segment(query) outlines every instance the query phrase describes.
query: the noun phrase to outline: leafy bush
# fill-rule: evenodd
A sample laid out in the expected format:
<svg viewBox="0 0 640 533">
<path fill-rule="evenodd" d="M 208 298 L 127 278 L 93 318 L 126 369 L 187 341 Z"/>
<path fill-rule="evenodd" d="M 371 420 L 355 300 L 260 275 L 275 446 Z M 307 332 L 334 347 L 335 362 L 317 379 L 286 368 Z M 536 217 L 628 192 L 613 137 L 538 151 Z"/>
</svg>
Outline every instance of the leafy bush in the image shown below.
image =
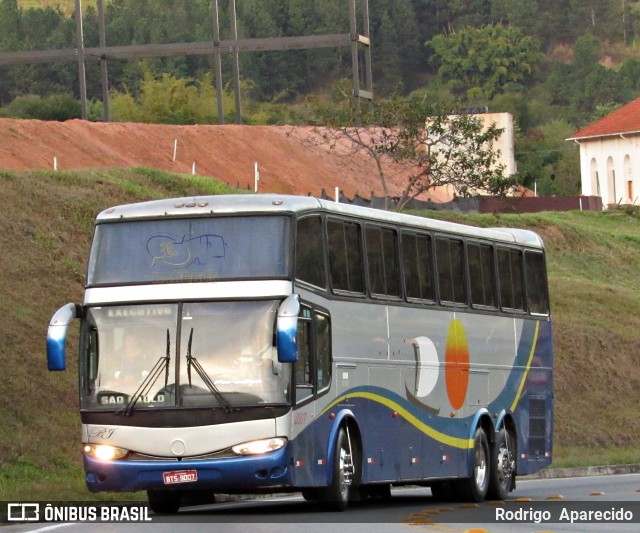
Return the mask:
<svg viewBox="0 0 640 533">
<path fill-rule="evenodd" d="M 154 78 L 150 72 L 146 72 L 137 98 L 127 90 L 123 92 L 112 91 L 110 97 L 112 119 L 116 121 L 127 121 L 151 123 L 178 124 L 204 124 L 217 122 L 216 95 L 211 76 L 206 74 L 200 81 L 189 78 L 178 78 L 164 73 L 160 78 Z M 223 107 L 225 115 L 231 115 L 233 108 L 233 95 L 227 91 L 223 93 Z"/>
<path fill-rule="evenodd" d="M 63 121 L 76 118 L 80 118 L 81 114 L 80 103 L 73 96 L 65 94 L 55 94 L 42 98 L 35 95 L 20 96 L 15 99 L 5 108 L 6 116 L 11 118 L 36 119 L 54 121 Z"/>
</svg>

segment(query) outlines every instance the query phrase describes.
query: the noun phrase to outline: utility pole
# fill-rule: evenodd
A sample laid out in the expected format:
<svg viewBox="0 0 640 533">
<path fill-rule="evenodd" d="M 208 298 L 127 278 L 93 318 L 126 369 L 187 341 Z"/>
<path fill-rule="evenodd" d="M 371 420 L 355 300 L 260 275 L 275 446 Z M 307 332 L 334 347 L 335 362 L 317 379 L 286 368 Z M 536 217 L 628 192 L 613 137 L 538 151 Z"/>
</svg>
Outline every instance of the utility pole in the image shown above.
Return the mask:
<svg viewBox="0 0 640 533">
<path fill-rule="evenodd" d="M 235 0 L 229 0 L 230 22 L 231 24 L 232 38 L 234 42 L 231 53 L 232 58 L 234 82 L 235 102 L 235 118 L 237 124 L 241 124 L 241 108 L 239 62 L 238 38 L 236 14 L 236 7 Z"/>
<path fill-rule="evenodd" d="M 85 53 L 83 35 L 82 12 L 82 0 L 75 0 L 76 36 L 76 52 L 78 63 L 78 70 L 81 112 L 81 117 L 84 121 L 88 118 L 87 107 L 86 79 L 85 62 Z"/>
<path fill-rule="evenodd" d="M 109 92 L 107 62 L 105 54 L 100 56 L 101 76 L 103 111 L 103 119 L 106 123 L 110 121 Z M 103 0 L 97 0 L 98 21 L 99 27 L 99 46 L 102 48 L 106 48 L 106 30 L 105 25 Z"/>
<path fill-rule="evenodd" d="M 215 80 L 217 108 L 218 124 L 224 124 L 223 91 L 220 43 L 219 16 L 218 0 L 211 0 L 211 6 L 213 29 L 214 42 L 213 43 L 214 52 Z"/>
</svg>

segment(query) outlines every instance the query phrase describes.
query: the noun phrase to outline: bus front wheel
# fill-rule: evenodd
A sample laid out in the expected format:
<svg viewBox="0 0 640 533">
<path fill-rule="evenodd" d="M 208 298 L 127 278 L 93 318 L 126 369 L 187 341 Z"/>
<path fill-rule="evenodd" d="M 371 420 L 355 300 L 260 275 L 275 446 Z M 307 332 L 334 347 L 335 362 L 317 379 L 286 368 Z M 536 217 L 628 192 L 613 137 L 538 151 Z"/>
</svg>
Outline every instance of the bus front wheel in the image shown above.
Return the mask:
<svg viewBox="0 0 640 533">
<path fill-rule="evenodd" d="M 333 461 L 332 483 L 322 491 L 323 506 L 326 510 L 335 511 L 342 511 L 346 509 L 351 495 L 355 488 L 357 477 L 357 461 L 355 461 L 353 443 L 349 435 L 348 430 L 344 428 L 340 428 L 337 438 Z"/>
<path fill-rule="evenodd" d="M 462 499 L 466 501 L 477 502 L 483 501 L 486 497 L 488 491 L 491 471 L 490 465 L 491 459 L 488 441 L 485 432 L 480 426 L 476 431 L 474 436 L 473 463 L 472 474 L 470 478 L 458 480 L 457 485 L 458 492 Z"/>
</svg>

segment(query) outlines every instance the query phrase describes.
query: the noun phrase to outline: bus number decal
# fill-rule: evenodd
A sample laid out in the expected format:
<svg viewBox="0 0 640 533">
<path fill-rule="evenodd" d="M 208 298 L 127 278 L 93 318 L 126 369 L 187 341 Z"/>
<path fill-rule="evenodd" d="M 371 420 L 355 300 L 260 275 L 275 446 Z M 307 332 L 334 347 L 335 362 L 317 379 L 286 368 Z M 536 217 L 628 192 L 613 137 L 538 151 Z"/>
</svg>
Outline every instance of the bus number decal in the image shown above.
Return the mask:
<svg viewBox="0 0 640 533">
<path fill-rule="evenodd" d="M 306 422 L 308 417 L 308 413 L 306 412 L 296 411 L 293 416 L 294 420 L 293 421 L 294 425 L 304 425 Z"/>
</svg>

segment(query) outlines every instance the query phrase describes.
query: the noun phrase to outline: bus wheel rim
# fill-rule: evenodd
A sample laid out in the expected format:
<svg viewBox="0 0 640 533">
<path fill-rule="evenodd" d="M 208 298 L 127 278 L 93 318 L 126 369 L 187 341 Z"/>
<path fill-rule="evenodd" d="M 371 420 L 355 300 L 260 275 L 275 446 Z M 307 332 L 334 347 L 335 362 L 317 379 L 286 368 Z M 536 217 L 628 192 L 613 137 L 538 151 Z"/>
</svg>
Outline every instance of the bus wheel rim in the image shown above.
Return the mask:
<svg viewBox="0 0 640 533">
<path fill-rule="evenodd" d="M 339 470 L 340 480 L 340 492 L 343 499 L 347 499 L 349 488 L 352 483 L 352 467 L 351 456 L 345 448 L 341 446 L 340 453 L 340 466 Z"/>
<path fill-rule="evenodd" d="M 505 482 L 505 481 L 510 479 L 512 475 L 514 466 L 512 456 L 507 444 L 506 443 L 502 443 L 499 449 L 497 459 L 497 468 L 498 478 L 501 484 Z"/>
<path fill-rule="evenodd" d="M 487 461 L 486 452 L 483 446 L 480 444 L 477 450 L 476 449 L 475 458 L 474 475 L 476 483 L 478 487 L 484 487 L 487 480 Z"/>
</svg>

